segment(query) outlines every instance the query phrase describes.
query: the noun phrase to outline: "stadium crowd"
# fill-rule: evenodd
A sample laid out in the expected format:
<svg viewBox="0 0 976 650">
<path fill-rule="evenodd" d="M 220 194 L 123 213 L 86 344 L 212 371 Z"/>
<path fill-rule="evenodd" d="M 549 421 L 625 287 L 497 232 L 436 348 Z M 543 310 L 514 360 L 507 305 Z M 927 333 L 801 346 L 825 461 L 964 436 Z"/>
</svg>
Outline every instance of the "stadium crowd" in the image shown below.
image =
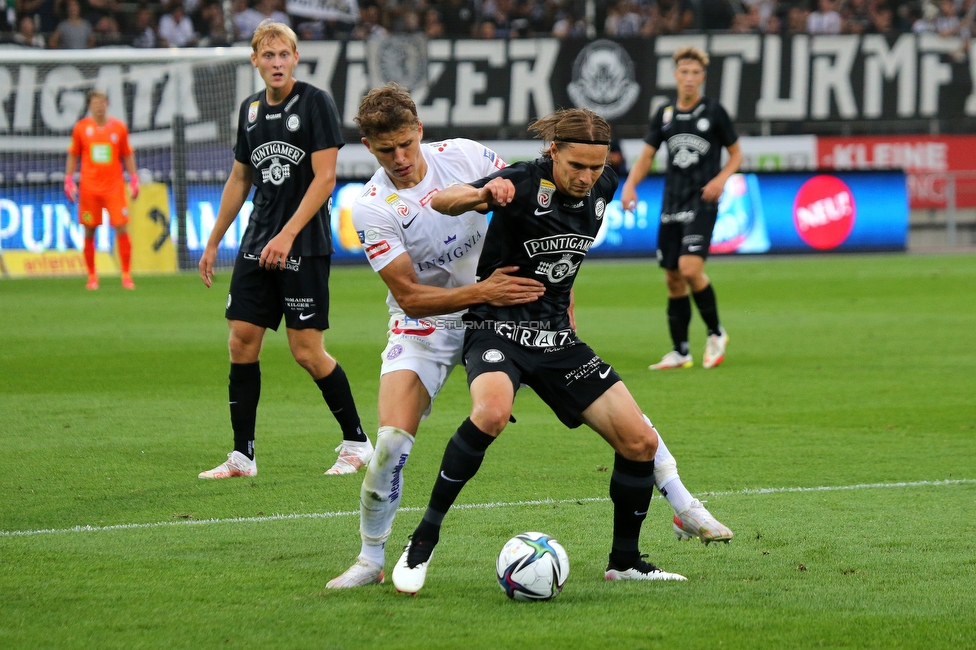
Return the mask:
<svg viewBox="0 0 976 650">
<path fill-rule="evenodd" d="M 213 46 L 247 42 L 260 21 L 270 17 L 293 26 L 302 40 L 365 39 L 388 34 L 422 34 L 429 38 L 464 38 L 501 39 L 550 36 L 559 38 L 634 37 L 701 31 L 724 31 L 741 33 L 888 34 L 916 32 L 968 38 L 976 18 L 976 0 L 915 0 L 907 2 L 884 0 L 382 0 L 364 0 L 358 4 L 358 21 L 316 20 L 287 13 L 286 0 L 165 0 L 161 2 L 106 0 L 7 0 L 7 10 L 0 23 L 0 42 L 34 48 L 78 49 L 109 45 L 127 45 L 139 48 Z"/>
</svg>

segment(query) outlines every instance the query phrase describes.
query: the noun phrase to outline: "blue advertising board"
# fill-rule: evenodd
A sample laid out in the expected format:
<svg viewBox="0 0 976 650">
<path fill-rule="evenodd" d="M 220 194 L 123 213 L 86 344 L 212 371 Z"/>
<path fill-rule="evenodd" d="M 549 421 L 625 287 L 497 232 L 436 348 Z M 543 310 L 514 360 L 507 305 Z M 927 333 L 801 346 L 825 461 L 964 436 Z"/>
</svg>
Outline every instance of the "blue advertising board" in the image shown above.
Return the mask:
<svg viewBox="0 0 976 650">
<path fill-rule="evenodd" d="M 834 251 L 902 250 L 907 246 L 908 200 L 904 172 L 881 172 L 737 174 L 730 178 L 720 203 L 710 251 L 714 254 L 741 254 Z M 59 184 L 0 186 L 0 250 L 80 250 L 83 246 L 83 229 L 76 223 L 76 207 L 65 201 Z M 639 203 L 634 211 L 624 211 L 618 196 L 605 210 L 603 227 L 589 252 L 590 257 L 646 257 L 655 255 L 664 177 L 651 175 L 638 186 Z M 219 183 L 193 183 L 188 187 L 187 246 L 193 264 L 198 259 L 215 223 L 222 189 Z M 339 182 L 333 195 L 332 228 L 337 262 L 365 262 L 359 240 L 351 221 L 351 206 L 364 187 L 364 182 Z M 221 242 L 221 258 L 233 258 L 253 207 L 249 200 Z M 112 243 L 110 229 L 100 228 L 97 241 L 98 250 L 110 250 Z"/>
</svg>

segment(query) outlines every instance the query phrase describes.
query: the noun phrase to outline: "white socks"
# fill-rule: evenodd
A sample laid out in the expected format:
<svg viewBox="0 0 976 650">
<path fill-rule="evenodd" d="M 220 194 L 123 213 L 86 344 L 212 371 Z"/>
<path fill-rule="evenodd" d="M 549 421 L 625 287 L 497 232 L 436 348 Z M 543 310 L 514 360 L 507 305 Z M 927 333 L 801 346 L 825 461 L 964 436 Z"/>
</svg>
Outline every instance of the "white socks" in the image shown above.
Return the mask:
<svg viewBox="0 0 976 650">
<path fill-rule="evenodd" d="M 686 509 L 691 503 L 694 498 L 683 484 L 678 474 L 675 459 L 668 449 L 662 437 L 658 431 L 658 446 L 654 461 L 654 474 L 655 484 L 659 491 L 668 501 L 676 513 Z M 645 423 L 654 428 L 648 417 L 644 415 Z"/>
<path fill-rule="evenodd" d="M 363 542 L 360 556 L 380 566 L 384 566 L 384 545 L 390 534 L 393 521 L 401 499 L 403 483 L 402 470 L 407 460 L 414 442 L 414 436 L 403 430 L 393 427 L 385 426 L 378 429 L 376 448 L 368 465 L 361 491 L 361 524 L 360 529 Z"/>
</svg>

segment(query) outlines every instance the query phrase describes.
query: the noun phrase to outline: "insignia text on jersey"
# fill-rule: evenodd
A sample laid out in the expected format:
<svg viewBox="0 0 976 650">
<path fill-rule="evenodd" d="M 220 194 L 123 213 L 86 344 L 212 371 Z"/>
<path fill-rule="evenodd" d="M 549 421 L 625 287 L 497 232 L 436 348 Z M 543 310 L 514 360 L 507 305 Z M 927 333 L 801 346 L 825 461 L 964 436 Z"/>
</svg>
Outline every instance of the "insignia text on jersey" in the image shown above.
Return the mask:
<svg viewBox="0 0 976 650">
<path fill-rule="evenodd" d="M 295 164 L 299 164 L 305 155 L 304 151 L 288 143 L 280 141 L 272 141 L 255 148 L 250 157 L 251 162 L 254 167 L 259 167 L 270 158 L 275 157 L 284 158 Z"/>
<path fill-rule="evenodd" d="M 529 240 L 523 243 L 530 258 L 541 254 L 566 253 L 580 252 L 585 254 L 594 241 L 593 237 L 575 234 L 560 234 L 542 238 Z"/>
<path fill-rule="evenodd" d="M 418 271 L 421 272 L 438 267 L 442 267 L 463 256 L 469 251 L 473 249 L 483 237 L 482 233 L 478 231 L 462 242 L 457 243 L 455 246 L 449 248 L 443 253 L 438 256 L 422 261 L 416 263 Z"/>
</svg>

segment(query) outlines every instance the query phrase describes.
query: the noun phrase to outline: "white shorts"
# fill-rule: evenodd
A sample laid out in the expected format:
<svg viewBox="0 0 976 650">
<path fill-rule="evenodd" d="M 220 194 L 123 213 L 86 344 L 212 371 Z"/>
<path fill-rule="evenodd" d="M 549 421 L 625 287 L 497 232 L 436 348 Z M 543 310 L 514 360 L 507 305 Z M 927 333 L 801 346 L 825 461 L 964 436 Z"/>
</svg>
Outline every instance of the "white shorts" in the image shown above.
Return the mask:
<svg viewBox="0 0 976 650">
<path fill-rule="evenodd" d="M 389 325 L 388 343 L 382 354 L 381 376 L 394 371 L 407 370 L 414 372 L 419 378 L 430 396 L 431 404 L 446 382 L 454 367 L 461 364 L 464 335 L 464 330 L 460 327 L 436 327 L 431 319 L 409 319 L 400 315 L 391 317 Z M 431 412 L 430 405 L 421 419 L 426 418 Z"/>
</svg>

